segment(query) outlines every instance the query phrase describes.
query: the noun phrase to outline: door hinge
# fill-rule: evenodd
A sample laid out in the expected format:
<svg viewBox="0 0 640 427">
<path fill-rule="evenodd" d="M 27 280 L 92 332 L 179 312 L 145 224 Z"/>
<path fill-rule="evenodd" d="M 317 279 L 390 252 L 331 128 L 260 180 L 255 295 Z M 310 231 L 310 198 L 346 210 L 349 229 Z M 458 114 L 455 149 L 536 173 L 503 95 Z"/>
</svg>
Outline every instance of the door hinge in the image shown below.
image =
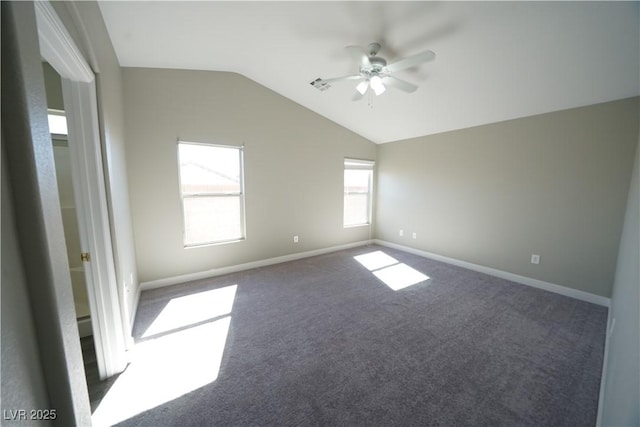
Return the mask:
<svg viewBox="0 0 640 427">
<path fill-rule="evenodd" d="M 90 254 L 87 252 L 83 253 L 81 253 L 81 261 L 84 262 L 89 262 L 90 260 Z"/>
</svg>

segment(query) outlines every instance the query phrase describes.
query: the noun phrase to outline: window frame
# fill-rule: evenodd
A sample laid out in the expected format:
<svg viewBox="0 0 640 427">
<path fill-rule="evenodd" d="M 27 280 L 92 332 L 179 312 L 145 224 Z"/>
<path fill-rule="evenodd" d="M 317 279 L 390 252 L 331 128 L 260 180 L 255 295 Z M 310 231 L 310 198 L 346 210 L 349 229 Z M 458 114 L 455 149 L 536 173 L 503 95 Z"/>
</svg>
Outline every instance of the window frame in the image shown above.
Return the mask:
<svg viewBox="0 0 640 427">
<path fill-rule="evenodd" d="M 376 161 L 350 158 L 344 158 L 343 165 L 343 228 L 349 228 L 367 226 L 371 226 L 372 222 L 373 201 L 374 195 L 374 184 L 375 162 Z M 360 223 L 353 223 L 347 224 L 345 221 L 346 196 L 355 194 L 367 194 L 367 217 L 366 222 Z M 345 179 L 345 172 L 348 170 L 366 170 L 370 172 L 368 182 L 368 190 L 365 192 L 349 192 L 346 190 Z"/>
<path fill-rule="evenodd" d="M 176 154 L 178 170 L 178 186 L 180 198 L 182 214 L 182 235 L 183 245 L 185 249 L 224 244 L 238 242 L 246 240 L 245 201 L 244 172 L 244 145 L 235 145 L 178 140 L 176 146 Z M 239 163 L 239 191 L 235 192 L 205 192 L 193 194 L 183 194 L 181 161 L 180 156 L 180 148 L 181 144 L 188 145 L 194 145 L 238 150 Z M 195 243 L 191 242 L 187 242 L 187 217 L 185 211 L 185 198 L 190 199 L 204 198 L 206 197 L 238 197 L 240 206 L 239 209 L 240 237 L 228 239 L 207 241 L 202 241 Z"/>
</svg>

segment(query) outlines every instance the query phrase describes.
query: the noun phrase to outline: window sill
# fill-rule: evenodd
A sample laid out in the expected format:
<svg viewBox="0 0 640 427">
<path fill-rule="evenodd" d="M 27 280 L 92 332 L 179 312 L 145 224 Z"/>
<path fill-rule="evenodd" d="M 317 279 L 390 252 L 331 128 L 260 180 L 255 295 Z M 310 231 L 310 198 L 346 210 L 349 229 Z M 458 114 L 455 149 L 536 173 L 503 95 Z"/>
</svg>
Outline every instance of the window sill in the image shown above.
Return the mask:
<svg viewBox="0 0 640 427">
<path fill-rule="evenodd" d="M 372 224 L 370 223 L 364 223 L 360 224 L 357 224 L 343 225 L 344 230 L 345 229 L 349 228 L 353 228 L 369 226 Z"/>
<path fill-rule="evenodd" d="M 198 244 L 184 245 L 183 248 L 186 249 L 194 249 L 213 246 L 217 246 L 241 242 L 246 241 L 246 238 L 242 238 L 236 239 L 217 242 L 200 243 Z"/>
</svg>

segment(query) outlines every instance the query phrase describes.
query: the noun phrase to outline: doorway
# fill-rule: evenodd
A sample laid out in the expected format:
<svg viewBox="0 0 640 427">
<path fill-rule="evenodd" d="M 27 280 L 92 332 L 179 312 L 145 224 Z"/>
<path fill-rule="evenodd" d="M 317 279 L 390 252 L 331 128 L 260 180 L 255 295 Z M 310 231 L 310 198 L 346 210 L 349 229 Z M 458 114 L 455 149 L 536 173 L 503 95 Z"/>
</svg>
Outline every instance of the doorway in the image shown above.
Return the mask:
<svg viewBox="0 0 640 427">
<path fill-rule="evenodd" d="M 116 282 L 114 257 L 108 213 L 104 171 L 99 133 L 98 112 L 95 75 L 50 3 L 43 1 L 34 2 L 41 56 L 59 76 L 62 88 L 62 110 L 66 112 L 68 128 L 67 147 L 73 191 L 75 215 L 79 240 L 79 252 L 70 254 L 71 260 L 70 264 L 74 269 L 69 272 L 70 276 L 83 276 L 86 280 L 86 291 L 91 321 L 91 326 L 100 380 L 122 372 L 127 365 L 126 342 L 126 332 L 122 319 L 121 305 Z M 81 253 L 83 258 L 80 271 L 76 261 Z M 62 307 L 68 312 L 75 307 Z"/>
<path fill-rule="evenodd" d="M 81 257 L 81 249 L 78 225 L 78 216 L 73 189 L 71 165 L 71 159 L 68 142 L 68 130 L 64 108 L 61 79 L 58 73 L 47 62 L 43 62 L 43 68 L 49 120 L 49 127 L 51 135 L 54 156 L 56 176 L 69 266 L 76 316 L 80 338 L 92 337 L 91 317 L 84 266 Z"/>
</svg>

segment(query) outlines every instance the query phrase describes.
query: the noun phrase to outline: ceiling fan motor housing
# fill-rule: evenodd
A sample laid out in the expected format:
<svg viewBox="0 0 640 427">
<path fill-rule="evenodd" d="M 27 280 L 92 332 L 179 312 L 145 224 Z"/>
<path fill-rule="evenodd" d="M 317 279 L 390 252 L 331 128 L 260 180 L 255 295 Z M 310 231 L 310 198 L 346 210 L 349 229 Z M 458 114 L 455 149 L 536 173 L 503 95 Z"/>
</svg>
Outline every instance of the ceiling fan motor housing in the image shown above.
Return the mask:
<svg viewBox="0 0 640 427">
<path fill-rule="evenodd" d="M 380 50 L 381 49 L 381 45 L 379 43 L 375 42 L 372 42 L 374 43 L 369 44 L 368 48 L 369 50 L 369 56 L 375 56 Z"/>
<path fill-rule="evenodd" d="M 377 75 L 383 72 L 384 67 L 386 67 L 387 61 L 383 58 L 375 56 L 369 58 L 369 63 L 370 61 L 371 66 L 361 67 L 359 72 L 364 75 Z"/>
</svg>

